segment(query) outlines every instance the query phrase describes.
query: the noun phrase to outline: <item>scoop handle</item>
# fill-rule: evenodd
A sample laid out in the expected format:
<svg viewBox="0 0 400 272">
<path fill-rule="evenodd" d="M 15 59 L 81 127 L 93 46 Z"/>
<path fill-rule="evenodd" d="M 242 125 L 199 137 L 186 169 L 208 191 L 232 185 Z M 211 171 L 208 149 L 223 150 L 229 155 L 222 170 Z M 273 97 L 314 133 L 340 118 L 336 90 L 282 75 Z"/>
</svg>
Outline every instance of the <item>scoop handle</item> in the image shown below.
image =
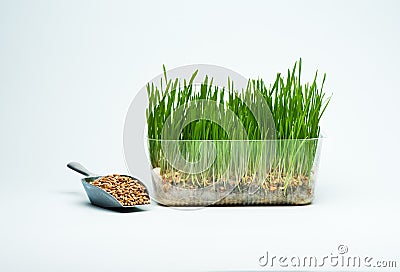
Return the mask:
<svg viewBox="0 0 400 272">
<path fill-rule="evenodd" d="M 97 176 L 97 175 L 91 172 L 82 165 L 80 163 L 76 162 L 71 162 L 67 164 L 67 167 L 85 176 Z"/>
</svg>

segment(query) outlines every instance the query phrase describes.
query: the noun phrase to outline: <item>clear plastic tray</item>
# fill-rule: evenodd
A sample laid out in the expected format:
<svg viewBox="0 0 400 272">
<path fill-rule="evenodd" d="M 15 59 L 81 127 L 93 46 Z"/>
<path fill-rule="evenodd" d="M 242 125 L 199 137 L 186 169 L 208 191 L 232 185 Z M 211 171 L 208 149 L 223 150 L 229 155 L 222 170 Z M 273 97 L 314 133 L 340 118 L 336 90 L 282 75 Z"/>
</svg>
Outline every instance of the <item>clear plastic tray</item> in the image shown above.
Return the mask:
<svg viewBox="0 0 400 272">
<path fill-rule="evenodd" d="M 153 198 L 160 204 L 170 206 L 197 206 L 220 205 L 299 205 L 310 204 L 314 197 L 314 187 L 318 171 L 319 157 L 322 138 L 313 139 L 265 140 L 198 140 L 194 141 L 188 140 L 181 141 L 148 139 L 149 148 L 160 152 L 150 152 L 151 169 L 154 192 Z"/>
</svg>

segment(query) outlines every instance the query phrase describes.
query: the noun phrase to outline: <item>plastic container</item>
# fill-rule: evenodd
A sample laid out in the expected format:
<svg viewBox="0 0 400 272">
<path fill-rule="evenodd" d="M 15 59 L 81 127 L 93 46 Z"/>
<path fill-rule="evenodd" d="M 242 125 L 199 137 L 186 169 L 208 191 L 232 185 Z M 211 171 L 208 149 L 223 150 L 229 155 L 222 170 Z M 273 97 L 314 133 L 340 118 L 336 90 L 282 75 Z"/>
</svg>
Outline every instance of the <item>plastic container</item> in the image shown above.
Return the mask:
<svg viewBox="0 0 400 272">
<path fill-rule="evenodd" d="M 203 140 L 164 140 L 148 139 L 153 187 L 153 198 L 160 204 L 170 206 L 197 206 L 220 205 L 299 205 L 310 204 L 314 198 L 314 187 L 318 171 L 319 157 L 322 138 L 313 139 L 267 140 Z"/>
</svg>

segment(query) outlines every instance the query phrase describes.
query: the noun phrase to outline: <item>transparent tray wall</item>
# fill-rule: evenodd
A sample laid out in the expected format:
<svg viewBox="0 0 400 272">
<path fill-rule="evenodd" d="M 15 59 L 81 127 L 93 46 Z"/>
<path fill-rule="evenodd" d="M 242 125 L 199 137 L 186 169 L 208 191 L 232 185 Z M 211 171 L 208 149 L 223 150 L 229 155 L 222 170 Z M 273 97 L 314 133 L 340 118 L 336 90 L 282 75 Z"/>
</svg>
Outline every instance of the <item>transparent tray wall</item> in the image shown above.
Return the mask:
<svg viewBox="0 0 400 272">
<path fill-rule="evenodd" d="M 154 199 L 160 204 L 170 206 L 197 206 L 220 205 L 297 205 L 310 204 L 314 197 L 314 187 L 318 169 L 320 150 L 323 138 L 313 139 L 267 140 L 234 140 L 230 141 L 218 140 L 196 141 L 186 140 L 164 140 L 148 139 L 148 143 L 151 165 L 152 180 L 154 188 Z"/>
</svg>

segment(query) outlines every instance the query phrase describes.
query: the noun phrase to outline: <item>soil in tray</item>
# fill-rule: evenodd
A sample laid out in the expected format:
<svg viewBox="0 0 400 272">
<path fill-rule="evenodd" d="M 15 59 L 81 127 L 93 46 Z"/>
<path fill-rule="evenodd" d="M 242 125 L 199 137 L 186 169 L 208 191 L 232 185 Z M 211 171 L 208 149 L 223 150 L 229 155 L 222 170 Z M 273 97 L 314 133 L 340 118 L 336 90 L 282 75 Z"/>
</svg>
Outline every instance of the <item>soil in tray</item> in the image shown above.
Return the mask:
<svg viewBox="0 0 400 272">
<path fill-rule="evenodd" d="M 185 180 L 183 173 L 177 172 L 171 172 L 160 175 L 158 169 L 154 169 L 153 180 L 155 186 L 158 202 L 165 205 L 180 206 L 223 205 L 301 205 L 311 203 L 313 199 L 314 183 L 308 176 L 302 175 L 292 175 L 288 176 L 278 171 L 271 171 L 259 187 L 252 176 L 243 177 L 238 181 L 233 177 L 226 181 L 213 182 L 211 179 L 194 179 L 190 177 Z"/>
</svg>

